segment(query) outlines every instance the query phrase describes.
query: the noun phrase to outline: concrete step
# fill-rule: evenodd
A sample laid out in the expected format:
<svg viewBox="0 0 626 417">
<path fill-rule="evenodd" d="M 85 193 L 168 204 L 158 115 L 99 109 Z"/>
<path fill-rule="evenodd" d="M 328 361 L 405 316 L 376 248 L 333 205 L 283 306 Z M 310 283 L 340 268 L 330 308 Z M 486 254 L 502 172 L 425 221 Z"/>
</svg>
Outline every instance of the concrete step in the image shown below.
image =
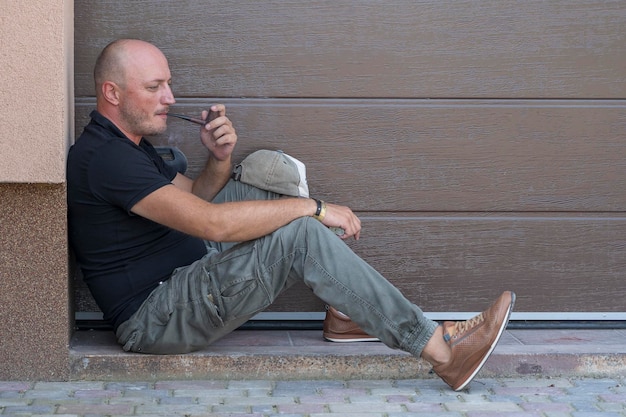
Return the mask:
<svg viewBox="0 0 626 417">
<path fill-rule="evenodd" d="M 414 358 L 404 352 L 393 350 L 378 342 L 336 343 L 324 341 L 319 330 L 238 330 L 204 350 L 188 354 L 164 356 L 126 353 L 116 343 L 112 331 L 77 331 L 72 339 L 70 351 L 71 380 L 119 381 L 200 379 L 235 380 L 269 379 L 280 380 L 324 379 L 398 379 L 431 378 L 430 367 L 424 360 Z M 623 377 L 626 373 L 626 329 L 584 330 L 507 330 L 478 377 L 515 377 L 523 374 L 544 377 Z"/>
</svg>

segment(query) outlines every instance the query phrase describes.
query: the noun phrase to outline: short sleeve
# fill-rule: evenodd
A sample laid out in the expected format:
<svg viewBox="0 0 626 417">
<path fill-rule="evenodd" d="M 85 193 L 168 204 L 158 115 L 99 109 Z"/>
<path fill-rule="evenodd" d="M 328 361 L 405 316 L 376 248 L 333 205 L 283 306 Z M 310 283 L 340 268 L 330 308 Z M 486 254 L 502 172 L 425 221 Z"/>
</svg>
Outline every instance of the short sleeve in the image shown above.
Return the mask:
<svg viewBox="0 0 626 417">
<path fill-rule="evenodd" d="M 120 207 L 129 212 L 136 203 L 154 191 L 166 185 L 170 184 L 176 173 L 162 161 L 155 151 L 153 155 L 132 143 L 126 143 L 122 141 L 110 141 L 99 149 L 97 157 L 93 158 L 89 171 L 89 185 L 95 197 L 114 205 Z"/>
</svg>

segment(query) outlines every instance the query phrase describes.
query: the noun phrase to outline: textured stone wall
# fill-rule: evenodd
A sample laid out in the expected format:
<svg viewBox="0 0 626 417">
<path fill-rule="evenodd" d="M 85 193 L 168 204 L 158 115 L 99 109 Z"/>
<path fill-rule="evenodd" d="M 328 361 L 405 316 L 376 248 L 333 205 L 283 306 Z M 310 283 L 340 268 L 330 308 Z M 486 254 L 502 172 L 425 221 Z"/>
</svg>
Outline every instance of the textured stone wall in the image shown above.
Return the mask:
<svg viewBox="0 0 626 417">
<path fill-rule="evenodd" d="M 66 220 L 66 201 L 65 184 L 0 184 L 0 380 L 26 379 L 31 380 L 63 380 L 68 378 L 68 345 L 70 332 L 68 290 L 68 268 Z"/>
<path fill-rule="evenodd" d="M 3 81 L 0 85 L 0 346 L 0 379 L 61 380 L 68 378 L 69 335 L 74 324 L 69 305 L 66 218 L 65 163 L 67 149 L 73 135 L 73 60 L 74 0 L 3 2 L 0 20 L 0 61 Z"/>
<path fill-rule="evenodd" d="M 31 183 L 62 183 L 65 179 L 65 157 L 73 119 L 71 105 L 73 98 L 73 1 L 51 0 L 44 2 L 3 2 L 0 29 L 0 61 L 3 81 L 0 85 L 0 154 L 2 158 L 0 165 L 0 182 Z"/>
</svg>

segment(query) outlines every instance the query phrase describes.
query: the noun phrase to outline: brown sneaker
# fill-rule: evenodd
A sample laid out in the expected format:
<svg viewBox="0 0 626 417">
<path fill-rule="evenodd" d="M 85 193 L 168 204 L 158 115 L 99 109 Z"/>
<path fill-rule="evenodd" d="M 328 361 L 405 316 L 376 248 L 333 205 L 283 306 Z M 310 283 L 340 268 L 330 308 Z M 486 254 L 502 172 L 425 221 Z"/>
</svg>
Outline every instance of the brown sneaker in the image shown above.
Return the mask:
<svg viewBox="0 0 626 417">
<path fill-rule="evenodd" d="M 458 322 L 443 322 L 444 338 L 451 348 L 452 353 L 450 362 L 433 367 L 434 372 L 439 376 L 455 391 L 461 390 L 472 380 L 482 367 L 492 352 L 506 327 L 515 301 L 515 294 L 507 290 L 485 311 L 469 320 Z"/>
<path fill-rule="evenodd" d="M 334 342 L 354 342 L 379 341 L 379 339 L 371 336 L 366 333 L 346 315 L 343 313 L 330 306 L 327 306 L 326 314 L 323 326 L 323 336 L 326 340 Z"/>
</svg>

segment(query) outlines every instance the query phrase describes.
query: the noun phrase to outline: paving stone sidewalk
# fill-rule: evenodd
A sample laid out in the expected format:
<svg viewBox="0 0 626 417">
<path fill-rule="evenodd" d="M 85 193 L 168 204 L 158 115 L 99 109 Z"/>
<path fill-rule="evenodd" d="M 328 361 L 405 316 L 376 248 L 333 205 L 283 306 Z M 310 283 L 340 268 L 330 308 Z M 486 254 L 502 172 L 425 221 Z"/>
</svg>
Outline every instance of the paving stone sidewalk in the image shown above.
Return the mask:
<svg viewBox="0 0 626 417">
<path fill-rule="evenodd" d="M 450 390 L 438 379 L 380 380 L 332 380 L 280 381 L 260 380 L 215 381 L 211 380 L 139 382 L 0 382 L 0 416 L 82 416 L 86 417 L 109 416 L 163 416 L 264 417 L 268 416 L 299 417 L 339 416 L 344 417 L 416 417 L 421 416 L 470 417 L 493 416 L 515 417 L 519 416 L 542 417 L 626 417 L 626 378 L 545 378 L 483 379 L 479 377 L 472 382 L 468 389 L 457 393 Z"/>
</svg>

